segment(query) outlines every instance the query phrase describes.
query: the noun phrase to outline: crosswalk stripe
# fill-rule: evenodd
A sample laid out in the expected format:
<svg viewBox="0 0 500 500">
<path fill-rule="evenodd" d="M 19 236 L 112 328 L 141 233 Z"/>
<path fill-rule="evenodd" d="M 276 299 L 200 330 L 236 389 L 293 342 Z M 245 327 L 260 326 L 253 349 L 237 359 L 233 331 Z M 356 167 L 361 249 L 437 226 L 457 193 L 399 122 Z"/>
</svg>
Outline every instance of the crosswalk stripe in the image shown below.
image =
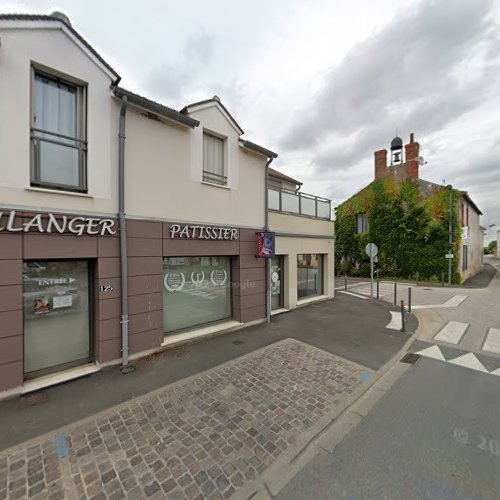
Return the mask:
<svg viewBox="0 0 500 500">
<path fill-rule="evenodd" d="M 419 355 L 443 361 L 446 361 L 441 351 L 438 346 L 435 345 L 430 347 L 426 348 L 421 351 L 417 352 Z"/>
<path fill-rule="evenodd" d="M 434 337 L 435 340 L 442 341 L 453 344 L 458 344 L 462 338 L 469 325 L 468 323 L 464 323 L 456 321 L 449 321 Z"/>
<path fill-rule="evenodd" d="M 489 371 L 475 355 L 474 353 L 465 353 L 453 359 L 446 359 L 438 345 L 434 345 L 415 352 L 415 353 L 421 356 L 438 360 L 453 364 L 480 372 L 498 376 L 500 376 L 500 368 Z"/>
<path fill-rule="evenodd" d="M 489 331 L 483 346 L 482 350 L 485 351 L 496 353 L 500 354 L 500 329 L 494 328 L 489 328 Z"/>
<path fill-rule="evenodd" d="M 468 353 L 456 358 L 448 361 L 451 363 L 461 366 L 473 369 L 478 371 L 487 372 L 486 368 L 482 364 L 473 353 Z"/>
</svg>

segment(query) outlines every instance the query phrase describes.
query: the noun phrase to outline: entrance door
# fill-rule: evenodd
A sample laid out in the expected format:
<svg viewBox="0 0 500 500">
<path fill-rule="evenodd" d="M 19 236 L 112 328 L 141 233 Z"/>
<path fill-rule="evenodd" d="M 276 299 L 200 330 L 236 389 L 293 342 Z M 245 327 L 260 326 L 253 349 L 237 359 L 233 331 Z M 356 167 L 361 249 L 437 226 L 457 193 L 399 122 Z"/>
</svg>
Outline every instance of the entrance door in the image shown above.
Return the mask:
<svg viewBox="0 0 500 500">
<path fill-rule="evenodd" d="M 24 263 L 23 276 L 24 340 L 24 370 L 26 379 L 54 371 L 89 362 L 92 354 L 90 329 L 89 266 L 88 261 L 30 261 Z"/>
<path fill-rule="evenodd" d="M 271 261 L 271 309 L 274 310 L 279 309 L 284 307 L 284 291 L 283 268 L 283 256 L 274 256 Z"/>
</svg>

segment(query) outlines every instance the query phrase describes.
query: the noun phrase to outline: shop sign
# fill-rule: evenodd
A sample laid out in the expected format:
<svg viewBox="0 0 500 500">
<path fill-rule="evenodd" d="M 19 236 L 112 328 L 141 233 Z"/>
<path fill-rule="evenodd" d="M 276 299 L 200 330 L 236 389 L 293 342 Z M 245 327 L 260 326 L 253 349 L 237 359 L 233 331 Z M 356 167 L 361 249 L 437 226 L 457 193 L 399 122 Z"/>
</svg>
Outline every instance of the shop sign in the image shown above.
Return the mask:
<svg viewBox="0 0 500 500">
<path fill-rule="evenodd" d="M 173 224 L 170 228 L 170 237 L 173 238 L 199 239 L 210 240 L 238 240 L 238 229 L 234 228 L 193 225 L 185 225 Z"/>
<path fill-rule="evenodd" d="M 112 235 L 116 234 L 115 225 L 115 221 L 111 219 L 104 219 L 88 217 L 72 217 L 64 215 L 55 217 L 52 213 L 44 214 L 41 213 L 37 214 L 27 221 L 16 225 L 15 221 L 16 217 L 16 210 L 5 213 L 0 211 L 0 231 L 15 232 L 29 232 L 31 229 L 41 233 L 53 233 L 51 232 L 63 233 L 67 230 L 71 233 L 80 236 L 84 234 L 93 235 L 99 235 L 103 236 L 107 234 Z"/>
<path fill-rule="evenodd" d="M 270 258 L 274 257 L 275 249 L 275 232 L 258 232 L 258 250 L 257 257 L 262 258 Z"/>
</svg>

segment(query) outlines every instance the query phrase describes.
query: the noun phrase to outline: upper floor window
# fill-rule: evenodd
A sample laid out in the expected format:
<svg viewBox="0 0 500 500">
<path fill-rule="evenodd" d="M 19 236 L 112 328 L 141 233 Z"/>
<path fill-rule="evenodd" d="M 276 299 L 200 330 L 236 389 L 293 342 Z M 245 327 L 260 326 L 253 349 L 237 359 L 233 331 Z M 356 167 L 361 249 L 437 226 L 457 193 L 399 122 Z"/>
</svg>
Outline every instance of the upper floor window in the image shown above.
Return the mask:
<svg viewBox="0 0 500 500">
<path fill-rule="evenodd" d="M 356 230 L 357 234 L 361 234 L 367 232 L 368 228 L 368 224 L 366 216 L 366 214 L 357 214 L 357 226 Z"/>
<path fill-rule="evenodd" d="M 31 185 L 76 191 L 87 191 L 86 158 L 87 146 L 85 132 L 86 88 L 34 70 L 33 74 L 32 97 L 32 122 L 31 131 L 32 153 Z"/>
<path fill-rule="evenodd" d="M 227 176 L 225 175 L 224 140 L 208 133 L 204 132 L 203 135 L 203 181 L 223 185 L 227 185 Z"/>
</svg>

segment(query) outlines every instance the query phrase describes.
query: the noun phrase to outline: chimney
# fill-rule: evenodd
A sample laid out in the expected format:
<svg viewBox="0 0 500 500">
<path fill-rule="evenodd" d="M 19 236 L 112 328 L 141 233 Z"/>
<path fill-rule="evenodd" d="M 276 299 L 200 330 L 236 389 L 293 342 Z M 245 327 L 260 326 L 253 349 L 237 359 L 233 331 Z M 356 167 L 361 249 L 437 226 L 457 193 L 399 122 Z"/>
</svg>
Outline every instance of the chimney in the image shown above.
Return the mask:
<svg viewBox="0 0 500 500">
<path fill-rule="evenodd" d="M 419 155 L 419 143 L 414 141 L 414 133 L 410 133 L 410 142 L 405 145 L 405 157 L 406 161 L 405 166 L 406 176 L 412 179 L 417 180 L 419 177 L 419 165 L 418 161 Z"/>
<path fill-rule="evenodd" d="M 374 152 L 375 166 L 375 180 L 382 179 L 386 176 L 387 160 L 387 149 L 382 149 L 384 150 L 379 150 Z"/>
</svg>

